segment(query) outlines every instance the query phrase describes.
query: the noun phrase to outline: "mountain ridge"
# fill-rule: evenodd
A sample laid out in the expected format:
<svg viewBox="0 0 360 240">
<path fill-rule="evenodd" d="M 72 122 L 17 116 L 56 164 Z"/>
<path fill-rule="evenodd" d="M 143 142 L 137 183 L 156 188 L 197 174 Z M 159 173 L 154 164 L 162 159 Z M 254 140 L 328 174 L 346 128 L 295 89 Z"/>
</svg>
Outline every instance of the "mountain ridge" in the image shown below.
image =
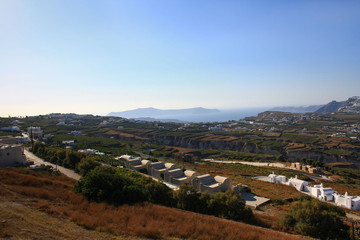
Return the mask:
<svg viewBox="0 0 360 240">
<path fill-rule="evenodd" d="M 360 113 L 360 98 L 359 96 L 355 96 L 347 99 L 348 100 L 338 102 L 334 100 L 325 105 L 316 111 L 318 113 L 331 113 L 335 112 L 350 113 Z"/>
<path fill-rule="evenodd" d="M 325 105 L 310 105 L 308 106 L 291 106 L 275 107 L 270 109 L 269 111 L 279 111 L 284 112 L 297 113 L 301 113 L 314 112 L 318 110 L 319 109 Z"/>
</svg>

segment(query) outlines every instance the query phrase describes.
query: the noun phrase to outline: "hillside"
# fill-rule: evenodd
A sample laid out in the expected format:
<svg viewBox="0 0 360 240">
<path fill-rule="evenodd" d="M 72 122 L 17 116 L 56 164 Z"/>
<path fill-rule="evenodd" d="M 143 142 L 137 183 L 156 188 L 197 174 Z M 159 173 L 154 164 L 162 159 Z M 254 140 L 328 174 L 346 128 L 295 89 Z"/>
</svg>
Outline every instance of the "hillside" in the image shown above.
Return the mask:
<svg viewBox="0 0 360 240">
<path fill-rule="evenodd" d="M 51 172 L 36 172 L 25 169 L 1 168 L 0 173 L 0 217 L 2 222 L 0 226 L 0 237 L 12 239 L 49 239 L 132 239 L 136 237 L 145 237 L 153 239 L 159 238 L 164 239 L 229 239 L 303 239 L 300 237 L 246 224 L 178 210 L 148 203 L 130 206 L 126 205 L 116 207 L 101 203 L 88 202 L 82 195 L 75 194 L 72 189 L 74 181 L 63 175 L 59 175 Z M 96 230 L 91 231 L 85 229 Z"/>
<path fill-rule="evenodd" d="M 295 107 L 297 106 L 280 107 L 276 107 L 269 110 L 270 111 L 279 111 L 283 112 L 298 113 L 316 112 L 319 109 L 323 107 L 323 105 L 312 105 L 310 106 L 301 106 Z"/>
<path fill-rule="evenodd" d="M 344 102 L 341 102 L 333 101 L 329 103 L 318 109 L 316 112 L 321 113 L 329 113 L 336 112 L 339 108 Z"/>
<path fill-rule="evenodd" d="M 339 101 L 341 102 L 333 101 L 318 109 L 316 112 L 321 113 L 331 113 L 335 112 L 350 113 L 360 113 L 360 97 L 355 97 L 352 97 L 345 101 Z"/>
</svg>

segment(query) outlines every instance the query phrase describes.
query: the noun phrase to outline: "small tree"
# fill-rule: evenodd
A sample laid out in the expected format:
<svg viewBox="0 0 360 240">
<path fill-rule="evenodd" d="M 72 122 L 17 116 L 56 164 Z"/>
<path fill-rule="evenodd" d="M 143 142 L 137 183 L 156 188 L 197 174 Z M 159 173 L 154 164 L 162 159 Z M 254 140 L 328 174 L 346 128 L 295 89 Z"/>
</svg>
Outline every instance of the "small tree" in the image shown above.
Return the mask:
<svg viewBox="0 0 360 240">
<path fill-rule="evenodd" d="M 79 163 L 77 167 L 78 172 L 83 176 L 84 176 L 89 172 L 98 166 L 100 166 L 100 163 L 96 161 L 89 157 L 85 157 L 87 158 L 82 158 Z"/>
<path fill-rule="evenodd" d="M 200 194 L 195 190 L 193 186 L 189 185 L 181 185 L 179 190 L 175 192 L 174 193 L 174 198 L 177 203 L 178 208 L 190 211 L 199 212 L 199 207 L 201 206 L 200 201 Z"/>
</svg>

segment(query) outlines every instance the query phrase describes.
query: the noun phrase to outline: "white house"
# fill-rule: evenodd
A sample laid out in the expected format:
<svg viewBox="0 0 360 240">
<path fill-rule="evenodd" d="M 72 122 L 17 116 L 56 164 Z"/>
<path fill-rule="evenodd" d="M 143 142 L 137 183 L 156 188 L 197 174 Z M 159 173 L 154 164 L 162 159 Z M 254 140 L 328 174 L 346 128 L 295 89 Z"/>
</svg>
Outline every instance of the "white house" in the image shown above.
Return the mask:
<svg viewBox="0 0 360 240">
<path fill-rule="evenodd" d="M 17 126 L 11 126 L 7 127 L 3 127 L 2 126 L 1 131 L 8 132 L 21 132 L 20 128 Z"/>
<path fill-rule="evenodd" d="M 350 196 L 346 191 L 345 195 L 337 194 L 339 193 L 334 193 L 334 200 L 337 206 L 344 207 L 349 209 L 360 210 L 360 197 L 358 196 Z"/>
<path fill-rule="evenodd" d="M 142 160 L 141 159 L 140 157 L 134 157 L 130 155 L 121 155 L 120 158 L 121 160 L 121 158 L 127 160 L 138 159 Z"/>
<path fill-rule="evenodd" d="M 140 159 L 129 159 L 131 160 L 126 160 L 125 164 L 126 168 L 133 169 L 131 170 L 139 171 L 140 169 L 144 169 L 145 167 L 142 163 Z"/>
<path fill-rule="evenodd" d="M 165 163 L 159 162 L 153 162 L 155 163 L 150 163 L 148 166 L 148 174 L 152 176 L 157 179 L 161 178 L 161 176 L 163 173 L 164 175 L 167 170 L 167 169 L 164 164 Z"/>
<path fill-rule="evenodd" d="M 271 175 L 270 173 L 268 177 L 269 182 L 274 183 L 280 183 L 285 184 L 287 183 L 287 179 L 286 177 L 282 175 L 278 175 L 274 174 L 274 171 Z"/>
<path fill-rule="evenodd" d="M 43 132 L 40 127 L 28 127 L 27 130 L 29 137 L 33 136 L 31 137 L 35 138 L 41 138 L 43 136 Z"/>
<path fill-rule="evenodd" d="M 76 136 L 81 136 L 82 134 L 82 132 L 80 131 L 73 130 L 75 131 L 71 131 L 70 134 Z"/>
<path fill-rule="evenodd" d="M 11 122 L 11 124 L 16 125 L 17 125 L 21 123 L 19 120 L 15 120 Z"/>
<path fill-rule="evenodd" d="M 27 164 L 27 159 L 25 155 L 24 154 L 24 146 L 22 145 L 16 144 L 10 145 L 4 144 L 0 144 L 0 167 L 18 166 L 22 166 Z"/>
<path fill-rule="evenodd" d="M 99 150 L 91 149 L 82 149 L 77 151 L 80 152 L 88 154 L 93 154 L 100 155 L 104 156 L 106 154 L 102 152 L 97 151 Z"/>
<path fill-rule="evenodd" d="M 307 190 L 308 182 L 303 180 L 298 179 L 296 175 L 295 178 L 290 178 L 288 183 L 289 185 L 294 187 L 299 191 L 305 191 Z"/>
<path fill-rule="evenodd" d="M 206 192 L 206 191 L 212 194 L 220 191 L 224 192 L 231 188 L 232 183 L 230 178 L 223 177 L 219 176 L 215 176 L 215 178 L 208 174 L 198 176 L 194 178 L 191 182 L 191 183 L 196 190 L 200 192 Z"/>
<path fill-rule="evenodd" d="M 322 183 L 318 185 L 310 186 L 309 185 L 308 190 L 312 196 L 317 198 L 321 200 L 328 201 L 333 201 L 334 199 L 334 192 L 332 188 L 324 188 Z"/>
<path fill-rule="evenodd" d="M 165 181 L 173 184 L 178 185 L 189 183 L 191 183 L 192 179 L 199 175 L 199 174 L 193 171 L 187 170 L 184 173 L 181 169 L 177 168 L 175 169 L 170 170 L 166 172 L 165 173 Z"/>
<path fill-rule="evenodd" d="M 69 146 L 73 147 L 76 146 L 75 140 L 65 140 L 67 141 L 62 141 L 62 144 L 66 145 L 64 146 Z"/>
</svg>

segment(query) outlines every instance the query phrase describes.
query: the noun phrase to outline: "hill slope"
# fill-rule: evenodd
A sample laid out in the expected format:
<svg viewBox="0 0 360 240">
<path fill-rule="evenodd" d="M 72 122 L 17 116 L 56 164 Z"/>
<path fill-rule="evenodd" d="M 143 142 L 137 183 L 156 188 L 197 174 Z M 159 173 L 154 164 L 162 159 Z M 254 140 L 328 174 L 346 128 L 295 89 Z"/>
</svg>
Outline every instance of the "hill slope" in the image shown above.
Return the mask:
<svg viewBox="0 0 360 240">
<path fill-rule="evenodd" d="M 337 102 L 338 101 L 333 101 L 327 104 L 316 111 L 316 112 L 321 113 L 331 113 L 335 112 L 352 113 L 360 113 L 360 97 L 355 97 L 352 97 L 345 101 Z"/>
<path fill-rule="evenodd" d="M 54 239 L 83 239 L 83 237 L 77 237 L 77 232 L 93 239 L 125 239 L 133 239 L 133 237 L 145 237 L 155 239 L 197 239 L 201 240 L 236 239 L 303 239 L 300 237 L 246 224 L 193 213 L 147 203 L 132 206 L 124 205 L 116 207 L 103 203 L 88 202 L 82 195 L 76 194 L 72 190 L 74 181 L 62 175 L 58 176 L 53 173 L 39 172 L 23 169 L 0 168 L 0 209 L 6 209 L 6 211 L 0 211 L 1 220 L 5 220 L 6 228 L 0 225 L 0 237 L 19 239 L 19 234 L 24 234 L 23 239 L 47 239 L 50 233 L 60 237 L 50 237 Z M 70 220 L 89 229 L 94 229 L 93 234 L 69 222 Z M 96 231 L 107 232 L 116 235 L 103 235 Z M 57 227 L 58 221 L 65 221 L 64 225 Z M 24 229 L 21 233 L 18 229 Z"/>
<path fill-rule="evenodd" d="M 310 105 L 312 106 L 307 106 L 291 107 L 292 106 L 286 107 L 276 107 L 269 110 L 270 111 L 279 111 L 284 112 L 297 113 L 301 113 L 314 112 L 324 106 L 322 105 Z"/>
</svg>

